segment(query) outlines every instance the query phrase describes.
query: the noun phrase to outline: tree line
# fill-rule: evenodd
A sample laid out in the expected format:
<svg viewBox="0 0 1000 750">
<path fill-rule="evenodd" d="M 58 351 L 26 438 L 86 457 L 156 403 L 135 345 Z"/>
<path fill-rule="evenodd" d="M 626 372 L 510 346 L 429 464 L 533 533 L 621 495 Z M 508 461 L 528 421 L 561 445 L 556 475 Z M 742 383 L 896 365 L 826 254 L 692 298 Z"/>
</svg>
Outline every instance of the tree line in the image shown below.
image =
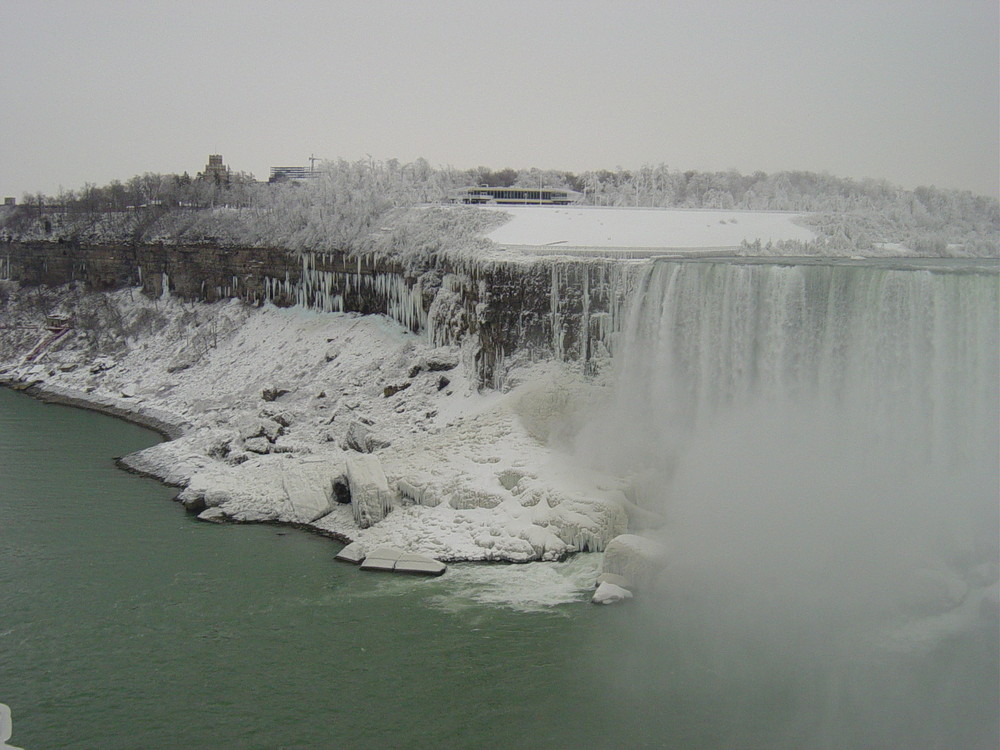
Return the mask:
<svg viewBox="0 0 1000 750">
<path fill-rule="evenodd" d="M 148 173 L 99 187 L 91 184 L 53 196 L 25 194 L 22 204 L 0 216 L 1 230 L 9 236 L 27 233 L 101 239 L 102 233 L 127 233 L 132 239 L 149 239 L 150 232 L 180 241 L 215 241 L 305 249 L 358 249 L 390 210 L 445 201 L 451 191 L 467 186 L 568 188 L 583 194 L 583 204 L 596 206 L 799 211 L 808 213 L 825 251 L 866 250 L 879 243 L 902 243 L 922 254 L 1000 255 L 1000 204 L 994 199 L 964 191 L 920 187 L 910 191 L 881 180 L 858 180 L 805 171 L 763 173 L 678 171 L 661 164 L 635 169 L 598 170 L 579 173 L 555 170 L 433 167 L 423 158 L 410 163 L 368 158 L 354 161 L 332 160 L 319 164 L 319 178 L 271 184 L 258 182 L 247 173 L 231 173 L 226 180 Z"/>
</svg>

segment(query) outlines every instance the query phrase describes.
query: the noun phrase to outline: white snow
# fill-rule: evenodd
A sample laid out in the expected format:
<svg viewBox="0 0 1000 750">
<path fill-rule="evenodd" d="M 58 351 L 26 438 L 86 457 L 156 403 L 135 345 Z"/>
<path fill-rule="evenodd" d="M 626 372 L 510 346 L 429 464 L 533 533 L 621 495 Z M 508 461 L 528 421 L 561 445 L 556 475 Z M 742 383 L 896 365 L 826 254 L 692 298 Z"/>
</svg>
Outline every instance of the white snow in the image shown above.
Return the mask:
<svg viewBox="0 0 1000 750">
<path fill-rule="evenodd" d="M 555 561 L 580 550 L 599 551 L 614 537 L 624 532 L 628 521 L 620 481 L 588 471 L 543 442 L 566 415 L 551 406 L 564 400 L 538 397 L 547 388 L 569 393 L 585 388 L 582 377 L 554 362 L 521 372 L 516 380 L 529 384 L 508 393 L 477 393 L 458 349 L 436 349 L 386 317 L 247 306 L 238 303 L 192 304 L 169 298 L 150 300 L 131 289 L 106 296 L 126 324 L 159 313 L 159 329 L 137 327 L 118 352 L 94 358 L 83 332 L 75 332 L 27 367 L 12 347 L 2 377 L 39 382 L 46 390 L 178 426 L 183 435 L 125 458 L 130 466 L 182 487 L 179 499 L 211 511 L 205 518 L 299 523 L 360 543 L 369 551 L 384 545 L 445 561 Z M 360 528 L 351 505 L 333 500 L 333 481 L 346 474 L 354 485 L 372 484 L 377 509 L 368 528 Z M 380 439 L 370 456 L 342 448 L 349 428 L 360 423 Z M 440 372 L 414 366 L 432 360 L 448 367 L 449 386 L 438 389 Z M 369 463 L 379 464 L 385 479 L 361 482 Z M 86 297 L 66 298 L 71 307 L 86 305 Z"/>
<path fill-rule="evenodd" d="M 802 213 L 696 209 L 661 209 L 581 207 L 514 206 L 488 209 L 510 214 L 511 220 L 488 234 L 490 240 L 504 246 L 558 253 L 568 249 L 598 253 L 615 250 L 622 251 L 639 250 L 701 253 L 713 250 L 736 250 L 743 241 L 765 243 L 786 240 L 810 241 L 817 236 L 813 231 L 797 223 Z"/>
<path fill-rule="evenodd" d="M 633 595 L 631 591 L 616 584 L 605 581 L 599 584 L 592 598 L 592 603 L 605 605 L 632 599 Z"/>
</svg>

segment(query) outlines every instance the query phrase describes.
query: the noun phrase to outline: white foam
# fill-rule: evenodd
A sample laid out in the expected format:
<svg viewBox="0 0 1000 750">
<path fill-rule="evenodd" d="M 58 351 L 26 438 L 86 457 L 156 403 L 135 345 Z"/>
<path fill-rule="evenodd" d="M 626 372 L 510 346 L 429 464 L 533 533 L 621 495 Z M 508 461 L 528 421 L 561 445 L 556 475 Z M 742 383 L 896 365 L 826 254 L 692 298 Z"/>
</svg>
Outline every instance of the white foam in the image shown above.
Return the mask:
<svg viewBox="0 0 1000 750">
<path fill-rule="evenodd" d="M 475 604 L 502 607 L 524 612 L 550 611 L 560 605 L 586 601 L 592 594 L 600 563 L 601 556 L 596 554 L 580 555 L 561 563 L 531 563 L 520 565 L 484 565 L 468 564 L 452 565 L 443 579 L 447 586 L 442 593 L 428 600 L 431 604 L 449 611 L 458 611 Z"/>
</svg>

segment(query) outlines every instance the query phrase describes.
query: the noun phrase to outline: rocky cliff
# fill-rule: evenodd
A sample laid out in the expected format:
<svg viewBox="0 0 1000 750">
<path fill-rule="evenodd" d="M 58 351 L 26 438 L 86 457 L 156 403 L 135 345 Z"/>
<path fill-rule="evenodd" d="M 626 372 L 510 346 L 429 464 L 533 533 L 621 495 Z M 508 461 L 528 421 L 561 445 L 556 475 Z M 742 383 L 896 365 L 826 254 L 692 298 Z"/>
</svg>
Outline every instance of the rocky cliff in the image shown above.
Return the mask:
<svg viewBox="0 0 1000 750">
<path fill-rule="evenodd" d="M 628 262 L 562 257 L 492 259 L 481 263 L 451 259 L 445 254 L 433 255 L 412 269 L 390 259 L 341 252 L 295 253 L 280 249 L 228 247 L 208 245 L 92 245 L 63 242 L 9 242 L 0 247 L 0 276 L 27 285 L 57 286 L 78 281 L 94 292 L 139 286 L 148 297 L 171 296 L 190 301 L 237 299 L 251 305 L 302 306 L 325 312 L 383 313 L 416 332 L 424 332 L 435 345 L 464 345 L 470 353 L 481 386 L 502 386 L 508 362 L 551 358 L 582 363 L 585 367 L 607 352 L 629 284 Z"/>
</svg>

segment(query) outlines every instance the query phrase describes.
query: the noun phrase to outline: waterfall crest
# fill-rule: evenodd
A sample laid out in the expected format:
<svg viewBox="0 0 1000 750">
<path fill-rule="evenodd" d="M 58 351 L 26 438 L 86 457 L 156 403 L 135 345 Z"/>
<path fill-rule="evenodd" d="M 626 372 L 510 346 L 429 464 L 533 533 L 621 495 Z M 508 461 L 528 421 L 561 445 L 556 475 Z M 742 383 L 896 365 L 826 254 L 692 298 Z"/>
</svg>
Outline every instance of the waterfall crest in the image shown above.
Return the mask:
<svg viewBox="0 0 1000 750">
<path fill-rule="evenodd" d="M 635 292 L 616 355 L 617 367 L 611 413 L 602 423 L 600 435 L 583 436 L 593 454 L 604 453 L 612 467 L 634 470 L 675 461 L 694 437 L 738 413 L 757 408 L 768 413 L 793 410 L 809 415 L 834 414 L 871 440 L 890 443 L 912 460 L 948 463 L 996 458 L 998 413 L 998 273 L 986 271 L 905 269 L 863 265 L 786 265 L 754 263 L 661 261 L 651 264 Z"/>
</svg>

